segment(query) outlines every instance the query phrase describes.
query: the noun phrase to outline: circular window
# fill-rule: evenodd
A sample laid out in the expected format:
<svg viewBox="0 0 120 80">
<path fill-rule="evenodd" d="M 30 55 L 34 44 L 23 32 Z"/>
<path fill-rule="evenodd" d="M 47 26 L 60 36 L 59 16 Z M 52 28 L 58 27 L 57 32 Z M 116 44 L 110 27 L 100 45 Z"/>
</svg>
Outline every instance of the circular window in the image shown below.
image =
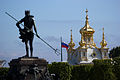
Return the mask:
<svg viewBox="0 0 120 80">
<path fill-rule="evenodd" d="M 93 57 L 96 57 L 97 54 L 94 52 L 90 55 Z"/>
</svg>

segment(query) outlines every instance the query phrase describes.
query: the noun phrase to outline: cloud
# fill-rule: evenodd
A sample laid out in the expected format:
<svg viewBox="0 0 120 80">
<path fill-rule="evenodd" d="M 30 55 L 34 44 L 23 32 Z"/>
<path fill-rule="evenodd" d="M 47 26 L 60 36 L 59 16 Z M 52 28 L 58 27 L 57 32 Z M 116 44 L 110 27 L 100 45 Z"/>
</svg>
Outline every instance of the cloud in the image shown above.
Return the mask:
<svg viewBox="0 0 120 80">
<path fill-rule="evenodd" d="M 78 23 L 83 22 L 85 21 L 77 20 L 40 20 L 41 23 L 66 23 L 64 24 L 69 23 Z"/>
<path fill-rule="evenodd" d="M 60 39 L 57 38 L 53 36 L 48 36 L 44 38 L 46 39 L 44 40 L 46 40 L 50 42 L 60 42 Z"/>
</svg>

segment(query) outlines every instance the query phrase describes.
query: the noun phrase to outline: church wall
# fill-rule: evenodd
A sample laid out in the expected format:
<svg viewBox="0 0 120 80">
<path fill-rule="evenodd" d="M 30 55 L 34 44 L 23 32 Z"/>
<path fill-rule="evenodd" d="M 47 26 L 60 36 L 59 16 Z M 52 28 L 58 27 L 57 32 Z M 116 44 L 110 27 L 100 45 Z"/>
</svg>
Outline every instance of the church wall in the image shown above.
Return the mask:
<svg viewBox="0 0 120 80">
<path fill-rule="evenodd" d="M 102 59 L 102 55 L 101 51 L 96 48 L 94 48 L 94 52 L 97 54 L 96 57 L 98 59 Z"/>
<path fill-rule="evenodd" d="M 73 65 L 77 64 L 78 59 L 77 61 L 78 55 L 78 51 L 73 51 L 70 53 L 69 54 L 68 60 L 69 64 Z"/>
<path fill-rule="evenodd" d="M 106 59 L 109 58 L 108 55 L 109 57 L 108 53 L 108 49 L 101 49 L 102 57 L 102 59 Z"/>
<path fill-rule="evenodd" d="M 96 48 L 88 48 L 86 49 L 74 49 L 74 51 L 72 51 L 69 53 L 68 54 L 68 63 L 72 65 L 74 65 L 82 63 L 90 63 L 95 59 L 102 59 L 102 55 L 104 57 L 102 54 L 104 54 L 103 50 L 101 54 L 101 52 L 102 51 Z M 97 55 L 93 56 L 93 54 L 94 53 Z M 106 50 L 105 51 L 106 53 Z M 84 55 L 84 53 L 85 53 L 85 54 Z"/>
<path fill-rule="evenodd" d="M 87 51 L 87 56 L 88 62 L 92 62 L 93 58 L 91 55 L 92 54 L 94 50 L 90 48 L 88 48 Z"/>
</svg>

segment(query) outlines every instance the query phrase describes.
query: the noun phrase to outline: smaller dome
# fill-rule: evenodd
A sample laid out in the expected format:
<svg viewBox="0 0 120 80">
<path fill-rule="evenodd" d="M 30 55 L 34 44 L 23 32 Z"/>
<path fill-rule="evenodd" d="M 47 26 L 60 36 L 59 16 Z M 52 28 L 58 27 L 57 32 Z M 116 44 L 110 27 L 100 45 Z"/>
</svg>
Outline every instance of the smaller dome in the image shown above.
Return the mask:
<svg viewBox="0 0 120 80">
<path fill-rule="evenodd" d="M 69 44 L 67 44 L 71 47 L 69 48 L 73 48 L 75 45 L 74 41 L 73 43 L 72 34 L 72 29 L 71 31 L 71 40 Z"/>
<path fill-rule="evenodd" d="M 107 42 L 105 40 L 101 42 L 100 43 L 101 47 L 103 47 L 107 46 Z"/>
<path fill-rule="evenodd" d="M 103 35 L 101 43 L 100 41 L 101 48 L 103 48 L 107 46 L 107 42 L 105 41 L 104 34 L 104 27 L 103 30 Z"/>
<path fill-rule="evenodd" d="M 68 45 L 72 48 L 76 45 L 75 44 L 72 40 Z"/>
</svg>

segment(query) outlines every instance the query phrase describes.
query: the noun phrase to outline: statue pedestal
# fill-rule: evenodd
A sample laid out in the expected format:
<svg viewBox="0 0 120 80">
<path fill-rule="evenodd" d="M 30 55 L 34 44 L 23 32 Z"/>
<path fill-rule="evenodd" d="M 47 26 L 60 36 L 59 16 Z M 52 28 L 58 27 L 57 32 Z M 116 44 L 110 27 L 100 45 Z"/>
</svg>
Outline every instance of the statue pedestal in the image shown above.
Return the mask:
<svg viewBox="0 0 120 80">
<path fill-rule="evenodd" d="M 9 80 L 43 80 L 43 77 L 44 79 L 46 72 L 47 74 L 48 69 L 47 71 L 47 66 L 48 62 L 44 59 L 43 59 L 36 57 L 23 57 L 16 59 L 12 59 L 12 62 L 11 60 L 9 64 L 10 66 L 10 70 L 8 74 L 8 76 Z"/>
</svg>

